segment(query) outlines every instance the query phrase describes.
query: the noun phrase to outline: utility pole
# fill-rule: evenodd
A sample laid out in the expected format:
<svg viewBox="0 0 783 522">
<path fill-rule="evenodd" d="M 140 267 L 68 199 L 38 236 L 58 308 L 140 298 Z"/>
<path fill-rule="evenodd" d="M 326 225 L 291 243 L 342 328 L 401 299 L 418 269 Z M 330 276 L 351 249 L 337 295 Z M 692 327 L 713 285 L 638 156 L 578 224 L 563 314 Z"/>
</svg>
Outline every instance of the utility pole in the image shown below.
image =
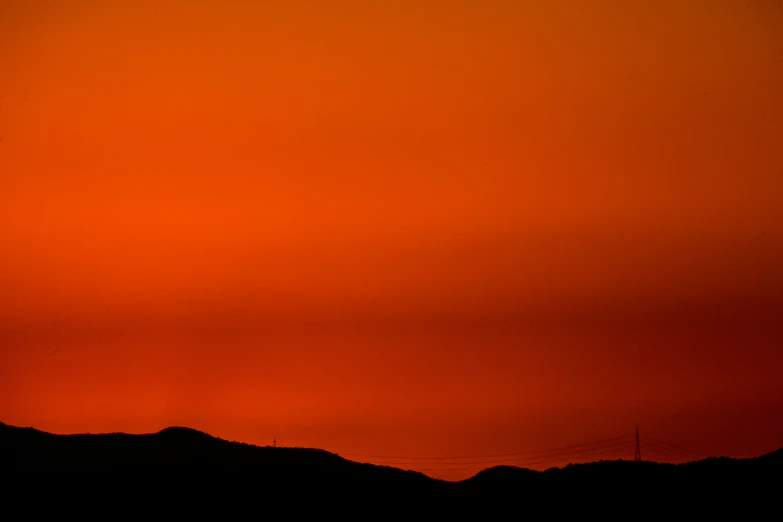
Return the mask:
<svg viewBox="0 0 783 522">
<path fill-rule="evenodd" d="M 641 455 L 639 438 L 639 434 L 638 425 L 636 428 L 636 437 L 635 456 L 634 461 L 641 461 Z"/>
<path fill-rule="evenodd" d="M 273 447 L 277 448 L 276 447 L 276 436 L 273 436 Z"/>
</svg>

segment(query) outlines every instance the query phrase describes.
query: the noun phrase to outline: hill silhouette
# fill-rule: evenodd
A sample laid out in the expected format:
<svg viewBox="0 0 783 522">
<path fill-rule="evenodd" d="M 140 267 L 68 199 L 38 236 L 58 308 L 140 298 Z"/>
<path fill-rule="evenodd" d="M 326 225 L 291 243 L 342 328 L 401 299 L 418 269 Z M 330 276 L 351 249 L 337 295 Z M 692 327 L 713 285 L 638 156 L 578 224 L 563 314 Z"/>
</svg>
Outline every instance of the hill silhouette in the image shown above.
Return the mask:
<svg viewBox="0 0 783 522">
<path fill-rule="evenodd" d="M 171 427 L 152 434 L 126 434 L 122 433 L 59 435 L 0 423 L 0 471 L 5 478 L 64 478 L 97 477 L 121 478 L 140 474 L 150 477 L 186 477 L 191 480 L 206 481 L 236 477 L 251 477 L 256 480 L 311 482 L 323 484 L 339 481 L 374 483 L 382 482 L 411 485 L 422 491 L 449 491 L 466 493 L 496 490 L 511 483 L 542 484 L 554 481 L 587 483 L 598 481 L 630 482 L 655 481 L 662 483 L 732 483 L 765 480 L 779 481 L 783 474 L 783 448 L 756 458 L 742 459 L 720 457 L 679 464 L 614 460 L 572 465 L 540 471 L 510 466 L 498 466 L 486 469 L 463 481 L 449 482 L 432 478 L 418 472 L 352 461 L 321 449 L 259 446 L 225 440 L 186 427 Z"/>
<path fill-rule="evenodd" d="M 473 484 L 493 482 L 522 482 L 564 480 L 595 481 L 595 480 L 630 481 L 691 482 L 740 481 L 744 482 L 773 477 L 781 478 L 783 470 L 783 448 L 759 457 L 743 459 L 724 457 L 714 457 L 677 464 L 642 461 L 614 460 L 568 465 L 562 468 L 553 468 L 543 471 L 538 471 L 510 466 L 499 466 L 483 470 L 463 482 Z"/>
<path fill-rule="evenodd" d="M 175 474 L 206 478 L 229 474 L 252 473 L 255 478 L 311 480 L 344 479 L 367 481 L 403 481 L 411 483 L 432 482 L 431 478 L 417 472 L 354 462 L 320 449 L 263 447 L 224 440 L 190 428 L 171 427 L 152 434 L 126 434 L 122 433 L 59 435 L 47 433 L 31 428 L 14 427 L 0 423 L 0 462 L 3 474 L 79 476 L 101 474 L 122 476 L 133 473 Z"/>
</svg>

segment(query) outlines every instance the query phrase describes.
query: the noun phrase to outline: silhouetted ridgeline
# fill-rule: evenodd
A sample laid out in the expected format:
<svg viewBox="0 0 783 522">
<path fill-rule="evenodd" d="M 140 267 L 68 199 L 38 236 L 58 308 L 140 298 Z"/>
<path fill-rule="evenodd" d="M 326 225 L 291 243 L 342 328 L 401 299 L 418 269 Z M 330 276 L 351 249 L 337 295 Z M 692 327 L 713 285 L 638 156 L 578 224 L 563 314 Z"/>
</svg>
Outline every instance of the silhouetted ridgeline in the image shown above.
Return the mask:
<svg viewBox="0 0 783 522">
<path fill-rule="evenodd" d="M 779 482 L 783 477 L 783 449 L 752 459 L 713 458 L 678 465 L 627 461 L 603 461 L 538 471 L 508 466 L 499 466 L 482 471 L 469 479 L 454 483 L 433 479 L 421 473 L 349 461 L 337 455 L 318 449 L 261 447 L 223 440 L 192 429 L 175 427 L 145 435 L 111 434 L 54 435 L 29 428 L 14 427 L 0 423 L 0 461 L 3 475 L 9 477 L 74 476 L 130 476 L 138 472 L 156 477 L 175 475 L 202 480 L 240 476 L 263 480 L 283 481 L 287 480 L 327 482 L 337 480 L 346 480 L 367 482 L 390 481 L 440 490 L 471 492 L 512 482 L 543 483 L 554 480 L 587 482 L 595 480 L 681 482 L 693 484 L 718 481 L 743 482 L 760 480 Z"/>
<path fill-rule="evenodd" d="M 107 474 L 124 476 L 133 473 L 175 474 L 190 477 L 212 477 L 227 474 L 251 474 L 260 479 L 308 479 L 321 480 L 336 479 L 429 482 L 433 480 L 420 473 L 350 461 L 339 456 L 319 449 L 262 447 L 223 440 L 189 428 L 172 427 L 153 434 L 134 435 L 121 433 L 101 434 L 55 435 L 28 428 L 13 427 L 0 423 L 0 450 L 3 473 L 76 475 Z"/>
</svg>

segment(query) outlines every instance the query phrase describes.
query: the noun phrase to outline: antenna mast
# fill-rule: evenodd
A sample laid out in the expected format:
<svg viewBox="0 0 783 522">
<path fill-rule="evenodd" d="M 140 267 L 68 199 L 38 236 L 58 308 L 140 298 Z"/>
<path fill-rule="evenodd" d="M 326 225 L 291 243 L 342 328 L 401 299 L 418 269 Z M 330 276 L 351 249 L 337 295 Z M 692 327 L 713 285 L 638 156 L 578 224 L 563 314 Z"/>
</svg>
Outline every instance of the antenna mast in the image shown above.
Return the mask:
<svg viewBox="0 0 783 522">
<path fill-rule="evenodd" d="M 634 461 L 641 461 L 641 455 L 639 438 L 639 434 L 638 425 L 636 428 L 636 437 L 635 456 Z"/>
</svg>

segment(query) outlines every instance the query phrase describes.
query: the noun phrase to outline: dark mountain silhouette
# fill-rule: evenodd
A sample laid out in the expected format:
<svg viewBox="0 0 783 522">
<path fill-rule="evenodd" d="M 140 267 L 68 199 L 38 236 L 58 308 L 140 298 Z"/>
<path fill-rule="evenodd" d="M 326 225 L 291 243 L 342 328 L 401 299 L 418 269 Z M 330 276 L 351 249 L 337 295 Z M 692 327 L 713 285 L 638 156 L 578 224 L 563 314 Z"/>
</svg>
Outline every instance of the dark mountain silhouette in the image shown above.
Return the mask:
<svg viewBox="0 0 783 522">
<path fill-rule="evenodd" d="M 647 481 L 652 480 L 664 482 L 681 481 L 693 482 L 736 481 L 753 481 L 759 478 L 783 478 L 783 448 L 759 457 L 743 459 L 737 459 L 726 457 L 714 457 L 678 464 L 674 464 L 643 461 L 617 460 L 568 465 L 562 468 L 553 468 L 543 471 L 537 471 L 509 466 L 498 466 L 484 470 L 463 482 L 473 484 L 496 482 L 522 482 L 564 480 L 594 481 L 598 480 Z"/>
<path fill-rule="evenodd" d="M 458 499 L 485 498 L 484 494 L 497 495 L 503 492 L 530 497 L 538 490 L 536 486 L 559 481 L 558 492 L 569 483 L 583 484 L 578 489 L 603 481 L 621 485 L 647 483 L 696 485 L 744 484 L 752 482 L 779 483 L 783 477 L 783 449 L 755 458 L 741 459 L 718 457 L 676 465 L 641 461 L 614 460 L 572 465 L 540 471 L 508 466 L 491 467 L 461 482 L 449 482 L 431 478 L 421 473 L 389 467 L 354 462 L 320 449 L 258 446 L 224 440 L 189 428 L 171 427 L 152 434 L 133 435 L 120 433 L 98 434 L 56 435 L 29 428 L 14 427 L 0 423 L 0 479 L 57 481 L 63 483 L 83 478 L 116 481 L 136 477 L 136 483 L 152 484 L 175 483 L 170 479 L 192 483 L 211 484 L 231 482 L 244 485 L 266 481 L 303 484 L 312 483 L 324 487 L 347 481 L 357 484 L 386 483 L 372 491 L 394 492 L 398 501 L 400 489 L 389 484 L 403 485 L 413 492 L 425 492 L 428 498 L 439 498 L 434 493 L 456 493 Z"/>
<path fill-rule="evenodd" d="M 14 427 L 0 423 L 0 462 L 4 474 L 80 476 L 95 475 L 125 475 L 131 473 L 184 474 L 190 477 L 208 478 L 227 474 L 252 473 L 255 478 L 320 480 L 333 479 L 401 481 L 417 484 L 435 482 L 421 473 L 349 461 L 339 456 L 319 449 L 262 447 L 220 439 L 192 429 L 180 427 L 166 428 L 156 433 L 135 435 L 119 433 L 98 434 L 56 435 L 29 428 Z"/>
</svg>

